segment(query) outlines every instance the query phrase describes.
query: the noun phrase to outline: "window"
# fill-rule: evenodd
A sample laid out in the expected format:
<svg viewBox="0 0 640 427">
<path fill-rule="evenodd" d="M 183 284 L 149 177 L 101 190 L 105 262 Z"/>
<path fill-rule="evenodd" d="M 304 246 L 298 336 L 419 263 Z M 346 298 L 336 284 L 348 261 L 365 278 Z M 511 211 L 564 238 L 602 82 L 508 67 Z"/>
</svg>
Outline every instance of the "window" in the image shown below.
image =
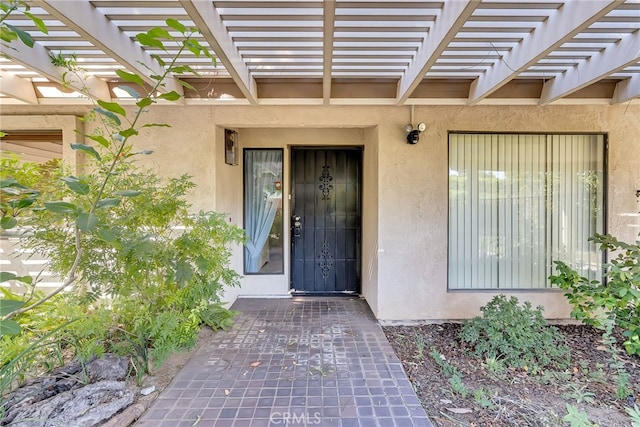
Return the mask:
<svg viewBox="0 0 640 427">
<path fill-rule="evenodd" d="M 247 242 L 245 247 L 244 266 L 245 273 L 282 274 L 284 270 L 283 261 L 283 227 L 282 204 L 282 165 L 283 151 L 279 149 L 244 149 L 244 219 L 247 236 Z"/>
<path fill-rule="evenodd" d="M 599 278 L 602 259 L 597 247 L 588 241 L 589 237 L 604 230 L 604 162 L 605 139 L 603 135 L 466 134 L 452 132 L 449 136 L 449 265 L 448 277 L 449 289 L 533 289 L 550 287 L 548 276 L 553 273 L 553 261 L 561 260 L 569 264 L 585 277 Z"/>
</svg>

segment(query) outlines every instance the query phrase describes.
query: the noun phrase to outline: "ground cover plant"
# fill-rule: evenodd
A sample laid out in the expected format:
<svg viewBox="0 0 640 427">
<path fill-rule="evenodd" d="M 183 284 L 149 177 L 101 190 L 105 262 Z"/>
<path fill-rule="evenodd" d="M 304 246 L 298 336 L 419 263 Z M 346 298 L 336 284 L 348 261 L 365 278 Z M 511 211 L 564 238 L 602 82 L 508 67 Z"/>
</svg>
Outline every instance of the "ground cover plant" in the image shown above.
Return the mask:
<svg viewBox="0 0 640 427">
<path fill-rule="evenodd" d="M 232 245 L 243 242 L 244 231 L 227 223 L 225 216 L 214 212 L 194 212 L 187 196 L 194 185 L 187 175 L 165 179 L 139 165 L 136 160 L 153 152 L 135 148 L 135 137 L 150 127 L 164 127 L 168 124 L 145 122 L 145 112 L 160 101 L 177 101 L 181 94 L 165 89 L 165 81 L 170 74 L 195 73 L 190 67 L 175 64 L 184 51 L 214 60 L 209 52 L 195 40 L 196 29 L 186 27 L 176 20 L 167 18 L 165 28 L 155 28 L 136 37 L 140 44 L 162 50 L 171 45 L 178 46 L 170 61 L 154 56 L 162 72 L 150 76 L 151 84 L 140 75 L 121 70 L 117 71 L 125 89 L 135 100 L 135 108 L 126 108 L 116 102 L 98 100 L 85 119 L 85 131 L 71 147 L 84 157 L 84 169 L 73 171 L 59 161 L 41 165 L 20 162 L 13 158 L 3 158 L 0 173 L 0 225 L 3 230 L 19 230 L 20 246 L 43 253 L 51 262 L 46 268 L 61 277 L 62 284 L 47 296 L 37 289 L 38 277 L 21 277 L 3 271 L 0 280 L 20 282 L 24 290 L 17 293 L 0 287 L 0 399 L 27 378 L 47 372 L 73 359 L 83 362 L 108 352 L 128 356 L 132 363 L 132 371 L 140 378 L 172 352 L 193 346 L 203 324 L 217 328 L 230 324 L 233 314 L 220 303 L 221 288 L 238 284 L 239 275 L 229 267 Z M 32 47 L 31 35 L 4 23 L 10 13 L 23 13 L 45 32 L 44 24 L 28 12 L 28 5 L 21 1 L 1 2 L 0 29 L 3 46 L 18 41 Z M 94 100 L 83 82 L 85 76 L 72 57 L 52 56 L 52 63 L 67 70 L 64 78 L 74 82 L 74 88 Z"/>
<path fill-rule="evenodd" d="M 640 426 L 640 412 L 636 403 L 640 393 L 640 358 L 628 353 L 622 344 L 624 330 L 611 325 L 604 331 L 590 325 L 544 325 L 541 310 L 499 295 L 483 308 L 483 316 L 464 323 L 449 323 L 414 326 L 384 327 L 385 332 L 402 363 L 423 405 L 435 426 Z M 534 355 L 545 355 L 540 360 Z M 507 331 L 519 331 L 513 335 Z"/>
</svg>

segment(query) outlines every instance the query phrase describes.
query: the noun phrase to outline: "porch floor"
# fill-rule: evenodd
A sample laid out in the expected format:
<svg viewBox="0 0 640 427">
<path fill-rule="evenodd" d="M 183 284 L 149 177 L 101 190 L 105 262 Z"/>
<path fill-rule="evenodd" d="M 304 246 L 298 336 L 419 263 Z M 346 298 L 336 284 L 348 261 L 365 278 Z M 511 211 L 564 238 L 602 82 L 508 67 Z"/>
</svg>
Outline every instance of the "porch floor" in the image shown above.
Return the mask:
<svg viewBox="0 0 640 427">
<path fill-rule="evenodd" d="M 231 308 L 240 312 L 233 327 L 217 333 L 197 351 L 172 382 L 159 396 L 135 425 L 139 427 L 154 426 L 311 426 L 407 426 L 424 427 L 432 426 L 399 361 L 364 299 L 340 297 L 296 297 L 291 299 L 238 299 Z"/>
</svg>

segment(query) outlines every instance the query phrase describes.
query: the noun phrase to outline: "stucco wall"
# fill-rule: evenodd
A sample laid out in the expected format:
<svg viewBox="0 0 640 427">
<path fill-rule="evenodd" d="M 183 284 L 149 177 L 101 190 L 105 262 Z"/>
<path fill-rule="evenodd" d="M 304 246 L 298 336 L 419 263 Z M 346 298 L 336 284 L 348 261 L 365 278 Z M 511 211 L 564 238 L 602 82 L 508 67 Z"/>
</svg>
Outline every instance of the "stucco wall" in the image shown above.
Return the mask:
<svg viewBox="0 0 640 427">
<path fill-rule="evenodd" d="M 582 132 L 607 132 L 609 137 L 608 232 L 630 241 L 635 240 L 640 228 L 640 217 L 627 215 L 640 210 L 635 193 L 640 187 L 640 104 L 631 105 L 603 106 L 415 106 L 414 122 L 425 121 L 428 126 L 417 145 L 406 145 L 403 127 L 410 119 L 410 107 L 376 106 L 365 107 L 281 106 L 160 106 L 152 109 L 146 121 L 169 123 L 173 127 L 150 130 L 138 138 L 137 145 L 156 151 L 146 161 L 162 173 L 172 175 L 188 172 L 199 186 L 191 198 L 196 208 L 216 210 L 229 213 L 231 222 L 242 226 L 242 167 L 224 165 L 223 146 L 223 127 L 239 130 L 241 147 L 337 144 L 364 145 L 363 279 L 362 292 L 379 319 L 393 321 L 457 319 L 476 315 L 480 306 L 495 296 L 495 292 L 447 292 L 447 131 Z M 288 273 L 278 276 L 254 276 L 243 279 L 243 288 L 227 291 L 227 297 L 232 300 L 238 295 L 264 295 L 287 296 Z M 560 292 L 516 292 L 518 299 L 544 305 L 548 318 L 567 318 L 569 308 Z M 47 107 L 4 106 L 2 124 L 9 114 L 81 114 L 85 107 Z M 242 272 L 242 250 L 236 247 L 234 267 Z M 285 191 L 288 187 L 288 161 L 285 165 Z"/>
<path fill-rule="evenodd" d="M 62 136 L 63 157 L 67 163 L 74 170 L 81 171 L 83 167 L 84 155 L 79 151 L 75 151 L 71 149 L 70 144 L 85 141 L 80 131 L 83 129 L 83 124 L 78 117 L 71 115 L 57 115 L 53 114 L 44 116 L 22 115 L 18 115 L 8 116 L 0 115 L 0 128 L 2 131 L 38 129 L 43 130 L 62 130 Z M 4 114 L 7 108 L 3 106 L 1 112 Z"/>
<path fill-rule="evenodd" d="M 379 298 L 383 302 L 377 314 L 380 319 L 420 319 L 425 312 L 430 319 L 444 319 L 476 315 L 479 307 L 491 299 L 496 292 L 447 292 L 447 132 L 452 130 L 465 131 L 564 132 L 607 132 L 609 136 L 608 231 L 629 241 L 635 240 L 640 222 L 638 217 L 623 216 L 624 213 L 640 211 L 635 195 L 636 189 L 640 189 L 640 127 L 637 119 L 640 111 L 637 107 L 556 106 L 552 107 L 483 106 L 479 107 L 415 107 L 416 121 L 425 121 L 429 126 L 417 146 L 380 143 L 380 239 L 379 278 L 380 287 Z M 552 292 L 522 292 L 513 293 L 521 300 L 528 300 L 544 306 L 546 316 L 552 318 L 567 318 L 570 310 L 561 294 Z M 397 186 L 385 185 L 384 182 L 399 182 L 407 185 Z M 393 135 L 380 135 L 381 140 L 391 140 Z"/>
</svg>

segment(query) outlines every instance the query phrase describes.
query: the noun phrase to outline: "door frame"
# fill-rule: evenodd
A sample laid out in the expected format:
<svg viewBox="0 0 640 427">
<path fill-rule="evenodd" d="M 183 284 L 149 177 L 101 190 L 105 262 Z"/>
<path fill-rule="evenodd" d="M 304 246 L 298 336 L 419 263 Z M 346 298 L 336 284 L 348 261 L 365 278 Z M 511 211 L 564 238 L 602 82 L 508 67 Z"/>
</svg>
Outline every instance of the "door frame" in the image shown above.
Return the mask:
<svg viewBox="0 0 640 427">
<path fill-rule="evenodd" d="M 288 250 L 289 270 L 289 293 L 298 296 L 359 296 L 362 294 L 363 250 L 363 218 L 364 214 L 363 203 L 364 171 L 364 145 L 288 145 L 289 159 L 289 177 L 288 182 L 289 194 L 288 213 L 289 225 L 289 246 Z M 360 209 L 359 227 L 360 231 L 358 239 L 356 243 L 358 260 L 358 274 L 356 287 L 355 291 L 313 292 L 301 291 L 293 289 L 293 270 L 294 266 L 293 255 L 293 246 L 294 242 L 293 229 L 293 225 L 291 219 L 294 214 L 295 203 L 294 184 L 295 167 L 293 161 L 294 151 L 319 151 L 321 150 L 348 151 L 357 151 L 359 164 L 358 177 L 359 188 L 358 201 Z"/>
</svg>

